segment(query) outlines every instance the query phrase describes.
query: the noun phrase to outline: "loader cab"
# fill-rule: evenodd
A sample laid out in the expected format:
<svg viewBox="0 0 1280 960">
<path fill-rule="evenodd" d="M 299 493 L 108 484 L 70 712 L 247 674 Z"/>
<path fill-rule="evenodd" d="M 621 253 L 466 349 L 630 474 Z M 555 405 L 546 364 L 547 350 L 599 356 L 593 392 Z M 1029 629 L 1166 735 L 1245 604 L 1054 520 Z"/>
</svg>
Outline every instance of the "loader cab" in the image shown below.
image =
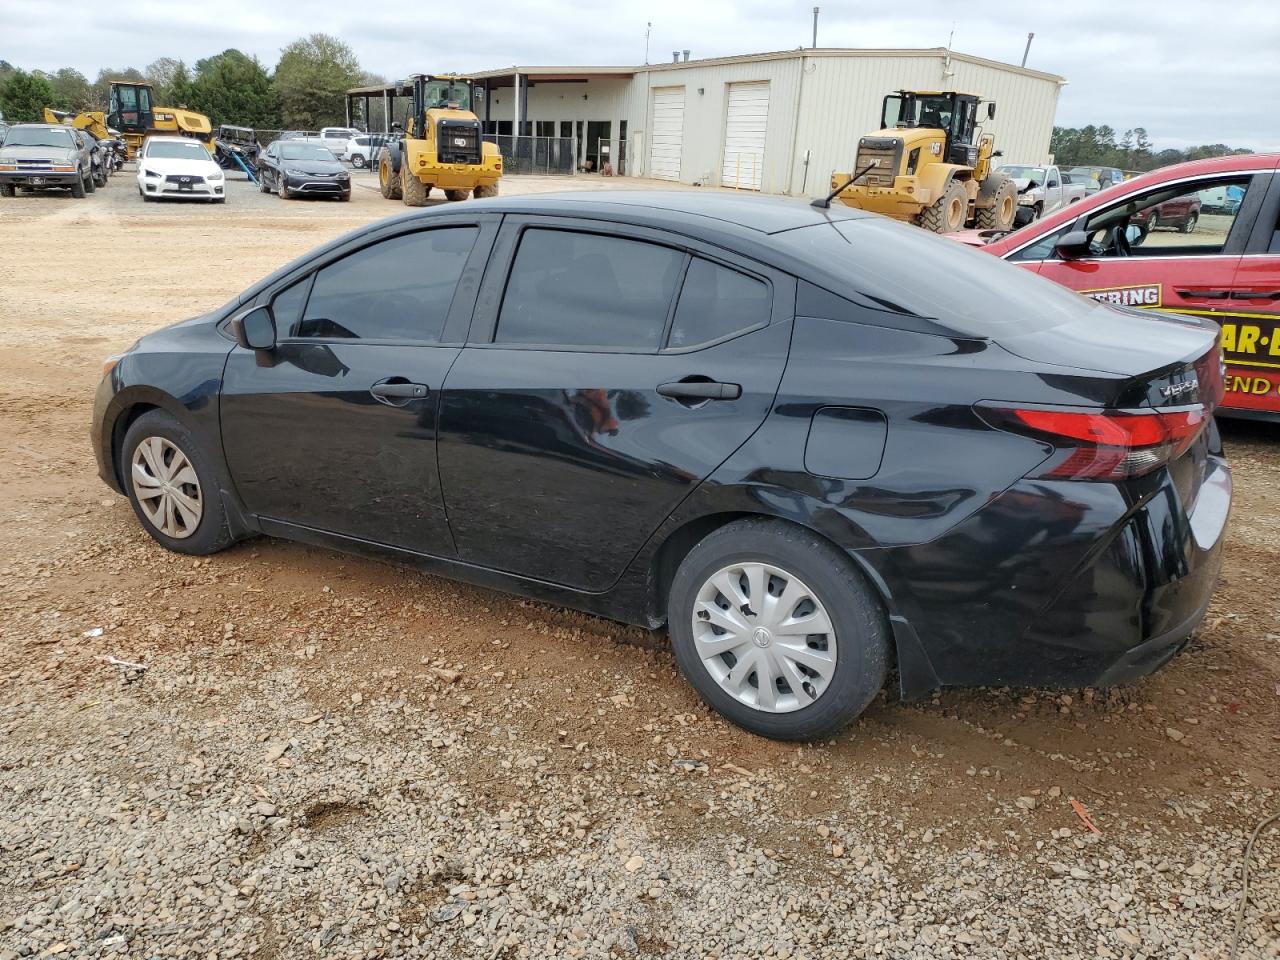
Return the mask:
<svg viewBox="0 0 1280 960">
<path fill-rule="evenodd" d="M 149 84 L 120 81 L 111 81 L 109 91 L 109 110 L 107 116 L 108 125 L 124 132 L 137 132 L 150 130 L 154 124 L 153 90 Z"/>
<path fill-rule="evenodd" d="M 470 112 L 472 108 L 472 83 L 468 80 L 451 76 L 416 75 L 412 78 L 412 106 L 406 129 L 412 137 L 422 137 L 427 127 L 426 112 L 436 109 L 445 109 Z"/>
<path fill-rule="evenodd" d="M 946 162 L 971 167 L 976 166 L 978 158 L 977 132 L 980 100 L 974 95 L 951 92 L 925 92 L 900 90 L 885 97 L 883 102 L 881 129 L 936 129 L 941 131 L 945 138 L 943 153 Z M 995 117 L 995 104 L 988 101 L 985 113 L 988 120 Z"/>
</svg>

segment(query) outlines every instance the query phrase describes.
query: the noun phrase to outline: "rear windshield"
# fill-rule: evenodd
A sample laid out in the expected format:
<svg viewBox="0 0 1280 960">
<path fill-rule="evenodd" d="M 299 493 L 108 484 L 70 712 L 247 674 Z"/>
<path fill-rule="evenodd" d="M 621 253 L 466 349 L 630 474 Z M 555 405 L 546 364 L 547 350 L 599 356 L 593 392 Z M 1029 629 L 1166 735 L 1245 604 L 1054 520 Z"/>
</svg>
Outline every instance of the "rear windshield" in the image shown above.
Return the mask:
<svg viewBox="0 0 1280 960">
<path fill-rule="evenodd" d="M 815 271 L 814 281 L 837 293 L 855 293 L 877 301 L 898 312 L 928 318 L 964 336 L 994 339 L 1048 329 L 1078 319 L 1091 310 L 1105 311 L 1106 307 L 1019 267 L 957 241 L 881 217 L 865 217 L 800 228 L 774 235 L 777 242 L 818 269 L 831 272 L 831 282 L 824 283 Z"/>
<path fill-rule="evenodd" d="M 16 126 L 10 129 L 4 140 L 5 146 L 24 146 L 68 148 L 73 146 L 71 135 L 69 130 Z"/>
<path fill-rule="evenodd" d="M 195 143 L 188 143 L 156 141 L 148 144 L 145 151 L 145 157 L 159 159 L 207 160 L 211 157 L 203 147 Z"/>
</svg>

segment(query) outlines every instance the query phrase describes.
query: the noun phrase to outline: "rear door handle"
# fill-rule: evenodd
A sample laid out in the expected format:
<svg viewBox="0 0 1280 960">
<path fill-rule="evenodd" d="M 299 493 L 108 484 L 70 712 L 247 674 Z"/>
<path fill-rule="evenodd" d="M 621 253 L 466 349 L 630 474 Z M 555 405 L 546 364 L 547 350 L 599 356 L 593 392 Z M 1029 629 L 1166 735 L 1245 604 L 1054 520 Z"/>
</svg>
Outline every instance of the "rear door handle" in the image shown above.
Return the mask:
<svg viewBox="0 0 1280 960">
<path fill-rule="evenodd" d="M 1272 291 L 1236 291 L 1232 293 L 1232 298 L 1239 300 L 1263 300 L 1280 299 L 1280 290 Z"/>
<path fill-rule="evenodd" d="M 742 390 L 739 384 L 704 380 L 687 379 L 680 381 L 661 384 L 656 389 L 659 395 L 679 400 L 734 400 L 741 396 Z"/>
<path fill-rule="evenodd" d="M 1180 296 L 1186 299 L 1230 299 L 1233 295 L 1233 291 L 1229 290 L 1207 289 L 1203 290 L 1175 288 L 1175 292 Z"/>
</svg>

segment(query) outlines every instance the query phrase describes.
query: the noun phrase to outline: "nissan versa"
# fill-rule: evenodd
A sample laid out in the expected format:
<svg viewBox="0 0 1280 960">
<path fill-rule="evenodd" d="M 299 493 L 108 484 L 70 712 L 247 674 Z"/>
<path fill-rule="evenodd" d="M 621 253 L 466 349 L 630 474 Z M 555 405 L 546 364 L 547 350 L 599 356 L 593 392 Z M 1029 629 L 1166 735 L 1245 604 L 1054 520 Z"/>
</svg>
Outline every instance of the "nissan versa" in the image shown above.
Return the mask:
<svg viewBox="0 0 1280 960">
<path fill-rule="evenodd" d="M 362 228 L 291 263 L 216 311 L 152 333 L 110 362 L 96 398 L 92 437 L 103 480 L 127 496 L 146 531 L 171 551 L 206 555 L 257 532 L 369 554 L 651 628 L 667 625 L 680 668 L 704 699 L 739 725 L 773 738 L 810 739 L 835 732 L 869 705 L 895 666 L 905 697 L 946 685 L 1109 685 L 1147 674 L 1173 657 L 1201 620 L 1216 582 L 1232 485 L 1212 415 L 1224 391 L 1216 325 L 1205 320 L 1136 312 L 1090 300 L 983 253 L 870 214 L 756 197 L 621 192 L 484 201 L 412 213 Z"/>
</svg>

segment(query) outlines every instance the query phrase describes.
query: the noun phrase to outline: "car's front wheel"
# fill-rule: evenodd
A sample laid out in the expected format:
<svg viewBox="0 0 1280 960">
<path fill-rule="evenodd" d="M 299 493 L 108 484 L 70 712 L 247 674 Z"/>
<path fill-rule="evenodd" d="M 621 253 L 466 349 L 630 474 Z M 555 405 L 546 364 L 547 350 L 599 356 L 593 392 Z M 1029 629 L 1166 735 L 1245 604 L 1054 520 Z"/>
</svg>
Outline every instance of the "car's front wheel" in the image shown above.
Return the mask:
<svg viewBox="0 0 1280 960">
<path fill-rule="evenodd" d="M 189 431 L 171 415 L 161 410 L 153 410 L 140 416 L 126 432 L 121 451 L 125 488 L 135 513 L 146 531 L 158 542 L 169 550 L 192 555 L 204 555 L 219 551 L 233 542 L 214 472 Z"/>
<path fill-rule="evenodd" d="M 668 610 L 670 636 L 680 669 L 704 700 L 733 722 L 753 732 L 776 739 L 809 740 L 833 734 L 857 717 L 883 688 L 890 663 L 890 633 L 884 610 L 877 596 L 849 560 L 827 541 L 795 525 L 766 519 L 736 521 L 713 532 L 693 548 L 680 565 L 670 591 Z"/>
</svg>

